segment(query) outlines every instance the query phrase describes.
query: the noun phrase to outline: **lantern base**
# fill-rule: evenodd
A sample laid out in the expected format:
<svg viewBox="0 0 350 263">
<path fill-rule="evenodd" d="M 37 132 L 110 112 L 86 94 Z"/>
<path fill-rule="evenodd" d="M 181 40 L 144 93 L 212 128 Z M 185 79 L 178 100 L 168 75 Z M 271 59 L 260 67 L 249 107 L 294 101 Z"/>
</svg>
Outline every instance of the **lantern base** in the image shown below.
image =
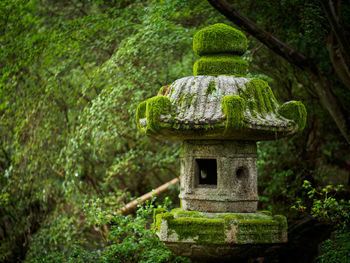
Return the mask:
<svg viewBox="0 0 350 263">
<path fill-rule="evenodd" d="M 270 212 L 266 211 L 254 213 L 207 213 L 195 211 L 186 211 L 179 208 L 167 213 L 164 209 L 156 209 L 154 217 L 154 229 L 160 240 L 171 250 L 176 254 L 198 260 L 203 260 L 207 261 L 221 259 L 221 260 L 242 259 L 257 256 L 267 247 L 274 243 L 283 243 L 287 242 L 287 222 L 286 217 L 280 215 L 272 216 Z"/>
</svg>

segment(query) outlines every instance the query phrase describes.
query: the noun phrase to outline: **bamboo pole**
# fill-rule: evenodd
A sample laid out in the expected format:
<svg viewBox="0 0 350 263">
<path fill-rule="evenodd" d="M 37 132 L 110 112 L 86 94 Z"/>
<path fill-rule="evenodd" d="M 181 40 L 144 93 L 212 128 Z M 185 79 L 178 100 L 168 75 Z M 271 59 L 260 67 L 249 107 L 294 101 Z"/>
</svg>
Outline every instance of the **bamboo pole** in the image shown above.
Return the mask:
<svg viewBox="0 0 350 263">
<path fill-rule="evenodd" d="M 120 211 L 123 215 L 127 215 L 137 209 L 137 205 L 144 202 L 145 201 L 150 199 L 154 196 L 157 196 L 164 192 L 168 190 L 169 187 L 178 183 L 179 181 L 179 177 L 177 177 L 153 190 L 143 195 L 137 199 L 130 202 L 120 209 L 117 211 Z"/>
</svg>

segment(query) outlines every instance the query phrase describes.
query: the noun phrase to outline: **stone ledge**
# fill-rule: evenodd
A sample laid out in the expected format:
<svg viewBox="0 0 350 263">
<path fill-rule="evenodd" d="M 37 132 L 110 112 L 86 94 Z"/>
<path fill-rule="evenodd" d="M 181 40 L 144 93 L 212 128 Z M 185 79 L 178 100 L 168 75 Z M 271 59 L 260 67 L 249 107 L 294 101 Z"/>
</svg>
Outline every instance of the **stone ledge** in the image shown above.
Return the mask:
<svg viewBox="0 0 350 263">
<path fill-rule="evenodd" d="M 197 258 L 204 256 L 208 258 L 207 251 L 214 258 L 227 258 L 234 257 L 242 253 L 242 251 L 252 251 L 267 245 L 275 243 L 287 243 L 287 222 L 286 217 L 279 215 L 272 216 L 270 212 L 242 213 L 210 213 L 195 211 L 186 211 L 178 207 L 167 213 L 164 209 L 156 210 L 154 216 L 154 230 L 161 241 L 165 243 L 168 248 L 179 255 Z"/>
<path fill-rule="evenodd" d="M 175 209 L 170 212 L 155 213 L 154 223 L 155 231 L 161 241 L 166 242 L 192 243 L 195 244 L 253 244 L 276 243 L 283 243 L 287 242 L 287 222 L 286 217 L 279 215 L 273 216 L 267 212 L 247 213 L 209 213 L 194 211 L 187 211 L 180 209 Z"/>
<path fill-rule="evenodd" d="M 258 204 L 258 200 L 257 196 L 251 196 L 252 200 L 235 200 L 238 198 L 229 198 L 228 195 L 220 196 L 218 194 L 210 196 L 206 198 L 204 194 L 201 195 L 196 193 L 192 194 L 193 198 L 191 198 L 191 194 L 182 194 L 182 192 L 179 196 L 181 199 L 182 206 L 185 210 L 196 211 L 202 211 L 215 213 L 219 213 L 227 211 L 235 211 L 245 213 L 252 213 L 256 212 Z"/>
</svg>

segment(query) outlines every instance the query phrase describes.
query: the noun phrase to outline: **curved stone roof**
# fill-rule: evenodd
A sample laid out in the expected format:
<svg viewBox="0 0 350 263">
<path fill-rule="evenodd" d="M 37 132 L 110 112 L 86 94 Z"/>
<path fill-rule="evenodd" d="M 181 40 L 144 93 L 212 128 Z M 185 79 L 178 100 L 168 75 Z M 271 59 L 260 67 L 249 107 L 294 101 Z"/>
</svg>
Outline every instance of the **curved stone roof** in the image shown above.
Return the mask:
<svg viewBox="0 0 350 263">
<path fill-rule="evenodd" d="M 220 75 L 221 76 L 195 76 L 185 77 L 177 80 L 167 87 L 163 87 L 158 95 L 166 97 L 170 102 L 169 109 L 160 113 L 158 119 L 159 125 L 156 129 L 148 127 L 147 123 L 148 121 L 146 112 L 138 117 L 138 126 L 149 134 L 162 137 L 169 137 L 175 139 L 226 139 L 259 140 L 272 139 L 292 134 L 298 131 L 300 127 L 296 121 L 283 117 L 278 113 L 279 105 L 267 83 L 261 80 L 254 80 L 249 78 Z M 228 127 L 227 123 L 228 119 L 222 107 L 222 101 L 224 96 L 236 95 L 239 98 L 243 98 L 245 105 L 243 112 L 242 124 Z M 148 106 L 149 110 L 153 106 Z M 149 119 L 152 114 L 148 114 Z"/>
</svg>

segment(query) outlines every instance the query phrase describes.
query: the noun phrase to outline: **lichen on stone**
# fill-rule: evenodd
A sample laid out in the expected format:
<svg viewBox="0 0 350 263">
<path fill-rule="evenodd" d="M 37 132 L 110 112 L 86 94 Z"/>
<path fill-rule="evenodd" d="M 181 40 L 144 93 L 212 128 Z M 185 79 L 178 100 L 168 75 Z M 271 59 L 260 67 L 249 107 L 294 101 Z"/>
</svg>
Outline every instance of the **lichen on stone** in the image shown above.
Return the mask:
<svg viewBox="0 0 350 263">
<path fill-rule="evenodd" d="M 224 114 L 226 118 L 226 130 L 234 129 L 239 128 L 243 126 L 244 113 L 245 109 L 245 101 L 240 96 L 236 95 L 228 95 L 223 98 L 221 102 L 222 102 L 222 106 L 221 107 Z"/>
<path fill-rule="evenodd" d="M 201 75 L 217 76 L 220 75 L 235 75 L 233 74 L 246 75 L 248 67 L 248 63 L 242 59 L 238 56 L 231 55 L 225 54 L 218 54 L 216 55 L 209 55 L 203 56 L 198 60 L 194 63 L 193 70 L 194 76 Z"/>
<path fill-rule="evenodd" d="M 207 95 L 210 95 L 216 90 L 215 81 L 211 81 L 208 86 L 206 92 Z"/>
<path fill-rule="evenodd" d="M 304 129 L 306 124 L 307 112 L 305 106 L 299 101 L 291 101 L 286 103 L 285 103 L 278 108 L 278 113 L 282 116 L 286 118 L 294 121 L 298 126 L 298 130 L 300 131 Z"/>
<path fill-rule="evenodd" d="M 248 44 L 246 36 L 240 31 L 230 26 L 220 23 L 218 23 L 200 30 L 194 35 L 193 42 L 193 49 L 196 54 L 201 56 L 207 54 L 228 53 L 241 55 L 246 51 Z"/>
</svg>

